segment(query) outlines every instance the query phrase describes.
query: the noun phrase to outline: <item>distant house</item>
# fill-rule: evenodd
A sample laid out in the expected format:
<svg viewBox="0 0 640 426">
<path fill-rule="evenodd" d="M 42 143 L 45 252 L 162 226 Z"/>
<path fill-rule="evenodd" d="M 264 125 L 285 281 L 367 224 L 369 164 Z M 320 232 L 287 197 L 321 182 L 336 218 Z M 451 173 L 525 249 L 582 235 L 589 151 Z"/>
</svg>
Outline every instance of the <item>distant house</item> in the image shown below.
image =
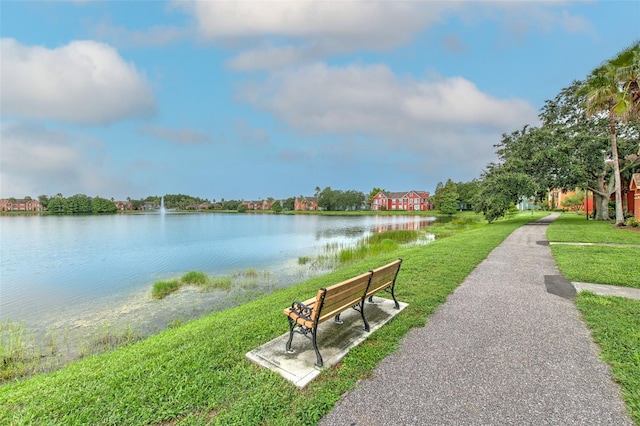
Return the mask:
<svg viewBox="0 0 640 426">
<path fill-rule="evenodd" d="M 381 191 L 376 194 L 372 200 L 371 205 L 371 210 L 376 211 L 386 210 L 390 211 L 394 210 L 413 211 L 424 211 L 431 210 L 432 206 L 429 200 L 430 195 L 429 192 L 412 190 L 407 192 L 385 192 Z"/>
<path fill-rule="evenodd" d="M 553 189 L 548 192 L 547 197 L 547 204 L 551 210 L 558 210 L 562 209 L 571 210 L 576 210 L 576 208 L 568 208 L 562 205 L 565 203 L 566 198 L 575 195 L 576 191 L 564 191 L 561 189 Z M 592 211 L 592 204 L 588 205 L 590 206 Z"/>
<path fill-rule="evenodd" d="M 115 204 L 117 208 L 117 210 L 122 211 L 129 210 L 133 210 L 133 204 L 129 201 L 114 201 Z"/>
<path fill-rule="evenodd" d="M 208 202 L 204 201 L 206 202 L 199 203 L 195 203 L 187 206 L 186 209 L 189 210 L 198 210 L 196 211 L 204 210 L 208 210 L 212 208 L 212 204 Z"/>
<path fill-rule="evenodd" d="M 272 208 L 272 204 L 273 203 L 268 200 L 261 200 L 257 201 L 242 201 L 242 202 L 248 210 L 271 210 Z"/>
<path fill-rule="evenodd" d="M 294 201 L 294 210 L 299 211 L 314 211 L 318 210 L 318 197 L 310 197 L 304 196 L 302 197 L 296 197 Z"/>
<path fill-rule="evenodd" d="M 38 199 L 0 199 L 0 211 L 25 211 L 38 212 L 42 211 L 42 207 Z"/>
<path fill-rule="evenodd" d="M 564 191 L 561 189 L 551 189 L 547 195 L 547 203 L 550 209 L 555 210 L 563 210 L 572 211 L 585 210 L 590 212 L 594 211 L 593 197 L 586 197 L 586 198 L 580 207 L 567 207 L 563 205 L 567 197 L 575 195 L 577 191 Z M 622 192 L 623 210 L 626 213 L 634 213 L 634 189 L 625 190 L 624 188 Z M 610 196 L 610 201 L 615 201 L 615 193 Z M 634 180 L 632 177 L 631 185 L 633 185 Z M 635 176 L 640 174 L 635 174 Z"/>
<path fill-rule="evenodd" d="M 633 209 L 634 217 L 640 220 L 640 173 L 635 173 L 632 177 L 630 185 L 630 192 L 633 196 Z"/>
</svg>

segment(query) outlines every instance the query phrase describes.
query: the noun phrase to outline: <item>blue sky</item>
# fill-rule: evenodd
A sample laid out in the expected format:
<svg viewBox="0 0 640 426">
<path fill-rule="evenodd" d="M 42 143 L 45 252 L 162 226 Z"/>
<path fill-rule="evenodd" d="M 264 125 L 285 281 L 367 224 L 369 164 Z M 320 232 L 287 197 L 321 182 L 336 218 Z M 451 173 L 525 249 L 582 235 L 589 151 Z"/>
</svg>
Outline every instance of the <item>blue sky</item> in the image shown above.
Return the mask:
<svg viewBox="0 0 640 426">
<path fill-rule="evenodd" d="M 567 2 L 559 1 L 535 2 L 339 1 L 0 1 L 0 197 L 82 194 L 120 199 L 179 193 L 210 199 L 261 199 L 313 194 L 315 187 L 368 192 L 375 186 L 391 191 L 422 190 L 433 192 L 438 181 L 468 181 L 479 176 L 486 164 L 495 160 L 494 145 L 500 141 L 501 135 L 537 123 L 537 115 L 544 102 L 640 37 L 640 1 Z"/>
</svg>

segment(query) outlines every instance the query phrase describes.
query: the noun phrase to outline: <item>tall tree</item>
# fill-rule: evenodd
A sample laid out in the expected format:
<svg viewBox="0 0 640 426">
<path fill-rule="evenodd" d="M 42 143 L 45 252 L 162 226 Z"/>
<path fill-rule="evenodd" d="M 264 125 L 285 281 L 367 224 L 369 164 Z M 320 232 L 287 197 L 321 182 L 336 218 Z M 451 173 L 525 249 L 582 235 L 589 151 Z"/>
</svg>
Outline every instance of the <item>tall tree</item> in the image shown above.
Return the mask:
<svg viewBox="0 0 640 426">
<path fill-rule="evenodd" d="M 473 202 L 477 193 L 479 190 L 479 181 L 475 179 L 469 182 L 456 182 L 456 188 L 458 195 L 458 202 L 463 210 L 472 209 Z"/>
<path fill-rule="evenodd" d="M 49 198 L 47 195 L 43 194 L 38 196 L 38 199 L 42 207 L 42 208 L 46 210 L 48 206 Z"/>
<path fill-rule="evenodd" d="M 494 164 L 490 164 L 487 171 L 484 172 L 480 183 L 480 190 L 474 203 L 474 211 L 483 213 L 486 220 L 490 223 L 496 219 L 505 215 L 512 204 L 518 203 L 522 196 L 527 197 L 533 195 L 536 191 L 536 186 L 531 178 L 524 173 L 509 171 L 504 165 Z"/>
<path fill-rule="evenodd" d="M 533 158 L 530 164 L 540 173 L 537 179 L 542 191 L 552 188 L 561 188 L 565 190 L 572 190 L 578 187 L 590 190 L 594 195 L 597 220 L 609 220 L 608 202 L 615 189 L 614 177 L 612 164 L 605 163 L 604 158 L 612 156 L 611 151 L 608 115 L 588 115 L 584 107 L 586 96 L 583 89 L 585 83 L 575 80 L 571 85 L 565 88 L 553 99 L 545 101 L 545 105 L 541 111 L 542 127 L 515 144 L 531 145 L 533 151 L 521 152 L 523 158 Z M 640 131 L 640 122 L 636 121 L 620 122 L 617 127 L 617 143 L 622 182 L 629 181 L 631 175 L 640 165 L 640 157 L 636 154 Z M 506 148 L 511 150 L 513 145 Z"/>
<path fill-rule="evenodd" d="M 293 211 L 295 207 L 295 199 L 294 197 L 290 197 L 286 199 L 282 205 L 283 209 L 286 210 Z"/>
<path fill-rule="evenodd" d="M 434 193 L 431 197 L 431 201 L 434 209 L 439 211 L 440 207 L 440 196 L 444 188 L 444 184 L 441 181 L 437 183 Z"/>
<path fill-rule="evenodd" d="M 640 67 L 638 50 L 640 45 L 636 43 L 635 45 L 625 50 L 593 71 L 586 80 L 582 89 L 586 96 L 585 107 L 588 114 L 593 116 L 602 113 L 606 113 L 608 117 L 611 148 L 611 157 L 610 161 L 613 167 L 616 205 L 616 225 L 624 225 L 624 217 L 622 199 L 620 165 L 619 161 L 617 125 L 618 119 L 626 120 L 630 117 L 637 114 L 638 97 L 638 71 Z"/>
<path fill-rule="evenodd" d="M 386 192 L 386 190 L 382 188 L 374 187 L 369 193 L 367 197 L 367 203 L 370 207 L 371 205 L 374 197 L 380 192 Z"/>
<path fill-rule="evenodd" d="M 458 198 L 457 185 L 449 178 L 439 195 L 439 211 L 444 214 L 452 215 L 457 212 L 458 204 Z"/>
</svg>

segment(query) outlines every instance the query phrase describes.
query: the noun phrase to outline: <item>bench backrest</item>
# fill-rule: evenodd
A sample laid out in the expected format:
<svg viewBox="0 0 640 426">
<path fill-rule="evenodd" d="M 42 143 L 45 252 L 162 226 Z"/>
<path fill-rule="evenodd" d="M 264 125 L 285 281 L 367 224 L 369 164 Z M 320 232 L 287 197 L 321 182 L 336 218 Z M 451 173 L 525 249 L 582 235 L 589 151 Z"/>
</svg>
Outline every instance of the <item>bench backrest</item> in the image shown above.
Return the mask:
<svg viewBox="0 0 640 426">
<path fill-rule="evenodd" d="M 380 291 L 386 288 L 393 286 L 400 268 L 403 259 L 399 259 L 395 261 L 373 270 L 373 273 L 370 284 L 367 291 L 366 296 L 367 297 L 371 296 Z"/>
<path fill-rule="evenodd" d="M 370 271 L 342 282 L 335 284 L 319 291 L 317 297 L 312 318 L 319 323 L 329 318 L 334 317 L 345 310 L 361 302 L 368 287 L 373 273 Z M 319 298 L 324 297 L 322 304 Z"/>
</svg>

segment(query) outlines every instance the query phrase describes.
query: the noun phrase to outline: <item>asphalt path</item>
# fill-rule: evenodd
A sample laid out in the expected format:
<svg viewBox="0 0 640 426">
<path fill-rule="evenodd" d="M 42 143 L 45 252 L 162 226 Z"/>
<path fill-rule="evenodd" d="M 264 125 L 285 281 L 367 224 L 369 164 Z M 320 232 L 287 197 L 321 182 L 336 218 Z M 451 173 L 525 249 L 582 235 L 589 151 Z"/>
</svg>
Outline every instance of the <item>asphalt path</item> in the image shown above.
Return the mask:
<svg viewBox="0 0 640 426">
<path fill-rule="evenodd" d="M 334 409 L 321 420 L 320 425 L 632 425 L 620 395 L 621 390 L 612 380 L 610 370 L 599 358 L 599 353 L 572 300 L 547 291 L 548 278 L 560 276 L 545 238 L 547 224 L 558 216 L 551 216 L 517 229 L 473 271 L 423 327 L 409 332 L 402 341 L 399 350 L 383 360 L 373 372 L 372 377 L 357 384 L 356 388 L 343 396 Z"/>
</svg>

